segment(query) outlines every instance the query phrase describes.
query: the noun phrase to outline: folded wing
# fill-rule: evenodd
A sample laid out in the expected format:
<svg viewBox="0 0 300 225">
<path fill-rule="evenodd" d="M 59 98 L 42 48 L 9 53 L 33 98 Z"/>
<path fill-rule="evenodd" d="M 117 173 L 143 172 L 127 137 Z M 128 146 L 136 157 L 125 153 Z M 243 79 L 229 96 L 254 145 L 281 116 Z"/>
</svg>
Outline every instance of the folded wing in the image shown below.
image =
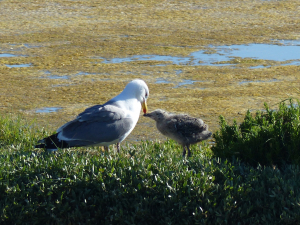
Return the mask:
<svg viewBox="0 0 300 225">
<path fill-rule="evenodd" d="M 81 144 L 78 142 L 90 143 L 91 145 L 95 144 L 99 144 L 103 142 L 110 142 L 121 139 L 128 132 L 129 128 L 135 125 L 131 118 L 126 116 L 126 112 L 118 107 L 113 105 L 97 105 L 87 109 L 83 112 L 78 115 L 76 119 L 67 123 L 61 127 L 57 131 L 59 140 L 68 141 L 71 146 L 73 141 L 77 145 Z"/>
</svg>

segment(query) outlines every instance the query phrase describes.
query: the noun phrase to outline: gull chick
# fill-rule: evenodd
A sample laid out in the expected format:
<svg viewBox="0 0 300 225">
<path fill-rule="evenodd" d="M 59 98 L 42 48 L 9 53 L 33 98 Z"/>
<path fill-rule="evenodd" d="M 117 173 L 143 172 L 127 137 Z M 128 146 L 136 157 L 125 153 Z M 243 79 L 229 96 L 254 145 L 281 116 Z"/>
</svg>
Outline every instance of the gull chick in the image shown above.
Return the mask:
<svg viewBox="0 0 300 225">
<path fill-rule="evenodd" d="M 118 95 L 102 105 L 96 105 L 86 109 L 86 110 L 78 115 L 77 118 L 63 125 L 57 129 L 57 133 L 43 139 L 38 142 L 40 144 L 35 146 L 37 148 L 43 148 L 49 151 L 54 151 L 60 148 L 64 148 L 86 146 L 92 146 L 96 145 L 104 147 L 107 152 L 108 146 L 113 144 L 117 144 L 117 149 L 119 153 L 119 143 L 123 141 L 131 132 L 134 128 L 138 120 L 142 107 L 145 114 L 147 111 L 147 106 L 146 101 L 149 95 L 149 91 L 148 87 L 144 81 L 139 79 L 136 79 L 127 84 L 123 91 Z"/>
<path fill-rule="evenodd" d="M 188 158 L 191 154 L 189 147 L 192 144 L 208 139 L 212 134 L 208 129 L 208 125 L 206 124 L 200 119 L 192 117 L 182 114 L 172 114 L 160 109 L 158 109 L 150 113 L 144 114 L 144 116 L 148 117 L 156 121 L 156 126 L 159 131 L 164 135 L 178 142 L 183 148 L 183 158 L 185 156 L 187 148 L 188 154 Z"/>
</svg>

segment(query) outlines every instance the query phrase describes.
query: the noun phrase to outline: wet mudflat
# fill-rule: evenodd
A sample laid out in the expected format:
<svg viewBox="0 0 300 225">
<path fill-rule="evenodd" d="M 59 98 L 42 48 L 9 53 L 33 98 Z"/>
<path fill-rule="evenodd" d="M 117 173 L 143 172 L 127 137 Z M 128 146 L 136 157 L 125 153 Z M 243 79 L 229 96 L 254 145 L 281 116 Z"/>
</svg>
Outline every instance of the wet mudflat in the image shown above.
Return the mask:
<svg viewBox="0 0 300 225">
<path fill-rule="evenodd" d="M 299 97 L 300 61 L 300 19 L 299 14 L 300 4 L 298 0 L 275 1 L 250 0 L 240 1 L 227 0 L 223 1 L 150 1 L 133 2 L 129 1 L 52 1 L 18 2 L 7 0 L 1 0 L 0 5 L 0 25 L 1 29 L 0 50 L 0 113 L 22 114 L 26 118 L 33 119 L 42 126 L 54 129 L 73 118 L 88 106 L 103 103 L 120 92 L 129 81 L 135 78 L 142 78 L 148 83 L 150 90 L 148 105 L 150 111 L 159 108 L 178 113 L 184 112 L 201 118 L 215 131 L 218 127 L 218 116 L 223 115 L 227 118 L 241 120 L 246 110 L 261 110 L 264 102 L 273 105 L 289 97 Z M 141 117 L 136 128 L 127 140 L 132 141 L 148 139 L 163 138 L 155 129 L 153 122 Z"/>
</svg>

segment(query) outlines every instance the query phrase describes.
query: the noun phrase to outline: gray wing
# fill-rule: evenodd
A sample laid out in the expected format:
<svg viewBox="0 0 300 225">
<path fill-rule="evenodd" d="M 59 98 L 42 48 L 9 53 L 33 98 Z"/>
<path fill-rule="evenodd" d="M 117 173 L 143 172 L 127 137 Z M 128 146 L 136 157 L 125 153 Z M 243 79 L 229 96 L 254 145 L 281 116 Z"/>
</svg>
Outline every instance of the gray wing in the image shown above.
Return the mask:
<svg viewBox="0 0 300 225">
<path fill-rule="evenodd" d="M 174 115 L 168 120 L 167 125 L 169 130 L 173 133 L 181 140 L 185 140 L 188 142 L 192 142 L 201 140 L 206 139 L 207 134 L 211 132 L 208 131 L 208 127 L 201 119 L 190 117 L 186 115 Z"/>
<path fill-rule="evenodd" d="M 71 143 L 73 142 L 80 143 L 80 141 L 86 145 L 99 144 L 103 142 L 111 142 L 115 140 L 119 140 L 123 136 L 131 129 L 134 124 L 131 118 L 125 118 L 125 112 L 117 106 L 111 105 L 97 105 L 87 109 L 83 112 L 78 115 L 76 119 L 67 123 L 58 129 L 57 132 L 61 134 L 59 134 L 59 138 L 68 142 Z"/>
<path fill-rule="evenodd" d="M 183 134 L 188 136 L 189 134 L 194 133 L 198 133 L 203 132 L 203 131 L 208 129 L 207 125 L 200 119 L 187 116 L 188 115 L 184 115 L 183 117 L 176 118 L 177 122 L 177 129 L 183 133 Z"/>
<path fill-rule="evenodd" d="M 112 122 L 124 118 L 125 115 L 123 110 L 116 106 L 110 105 L 96 105 L 86 109 L 85 111 L 81 113 L 77 116 L 77 120 L 82 121 L 80 122 L 89 121 L 100 121 L 105 122 L 103 121 Z"/>
</svg>

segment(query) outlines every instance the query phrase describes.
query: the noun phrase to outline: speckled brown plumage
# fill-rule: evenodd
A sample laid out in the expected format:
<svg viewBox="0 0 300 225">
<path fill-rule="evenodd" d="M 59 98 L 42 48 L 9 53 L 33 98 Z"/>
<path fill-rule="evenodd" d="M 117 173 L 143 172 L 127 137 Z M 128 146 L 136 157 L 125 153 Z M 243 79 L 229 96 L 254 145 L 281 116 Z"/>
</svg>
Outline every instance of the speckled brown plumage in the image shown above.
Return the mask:
<svg viewBox="0 0 300 225">
<path fill-rule="evenodd" d="M 178 142 L 183 148 L 183 157 L 186 153 L 186 148 L 188 151 L 188 157 L 191 155 L 189 147 L 191 145 L 207 139 L 213 134 L 208 130 L 208 125 L 203 122 L 203 120 L 183 114 L 172 114 L 160 109 L 158 109 L 150 113 L 144 114 L 144 116 L 148 117 L 156 121 L 156 126 L 159 131 L 164 135 Z"/>
</svg>

